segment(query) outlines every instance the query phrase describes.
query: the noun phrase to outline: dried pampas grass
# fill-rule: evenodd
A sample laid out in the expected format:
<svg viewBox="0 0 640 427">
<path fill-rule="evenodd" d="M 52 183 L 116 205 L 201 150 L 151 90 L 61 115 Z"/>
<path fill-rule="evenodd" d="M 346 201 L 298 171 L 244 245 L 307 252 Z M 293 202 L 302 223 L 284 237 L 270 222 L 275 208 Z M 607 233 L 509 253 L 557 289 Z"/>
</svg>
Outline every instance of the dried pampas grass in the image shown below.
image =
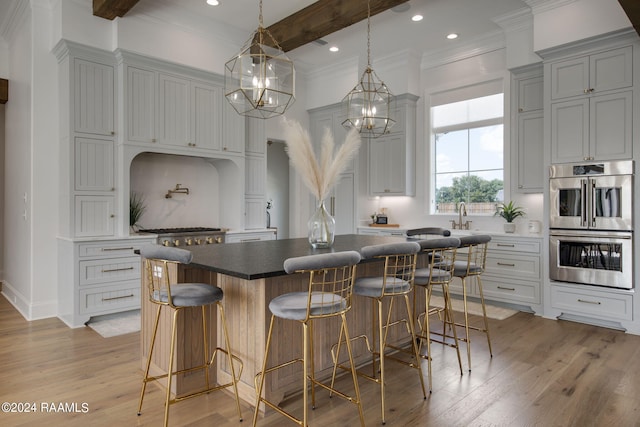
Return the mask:
<svg viewBox="0 0 640 427">
<path fill-rule="evenodd" d="M 336 183 L 340 174 L 344 171 L 349 163 L 356 155 L 361 143 L 359 134 L 355 128 L 349 131 L 343 143 L 336 152 L 333 136 L 330 130 L 326 128 L 321 142 L 320 157 L 318 162 L 308 132 L 296 121 L 283 119 L 284 134 L 288 155 L 294 168 L 302 178 L 303 182 L 318 200 L 324 200 Z"/>
</svg>

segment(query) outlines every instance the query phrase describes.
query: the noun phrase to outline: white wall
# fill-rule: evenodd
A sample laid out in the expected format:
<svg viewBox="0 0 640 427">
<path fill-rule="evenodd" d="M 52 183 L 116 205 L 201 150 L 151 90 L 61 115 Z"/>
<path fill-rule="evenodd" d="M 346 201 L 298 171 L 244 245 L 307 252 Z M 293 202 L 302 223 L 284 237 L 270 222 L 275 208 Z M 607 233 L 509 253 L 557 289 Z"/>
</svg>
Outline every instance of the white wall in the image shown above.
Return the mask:
<svg viewBox="0 0 640 427">
<path fill-rule="evenodd" d="M 579 0 L 567 3 L 559 7 L 545 7 L 544 2 L 539 8 L 533 7 L 534 19 L 534 51 L 540 51 L 630 27 L 631 23 L 617 0 Z"/>
<path fill-rule="evenodd" d="M 11 36 L 9 50 L 9 74 L 11 102 L 5 104 L 5 169 L 4 196 L 4 243 L 11 242 L 11 251 L 5 251 L 4 263 L 5 269 L 3 293 L 18 309 L 26 318 L 31 318 L 31 309 L 34 293 L 32 287 L 31 218 L 32 172 L 31 155 L 33 150 L 31 137 L 32 125 L 32 83 L 31 79 L 32 67 L 32 20 L 31 11 L 26 7 L 24 14 L 20 16 L 20 24 L 15 26 L 15 31 Z M 55 283 L 55 279 L 48 282 L 51 286 Z M 55 270 L 49 278 L 55 278 Z M 28 196 L 25 204 L 24 194 Z"/>
</svg>

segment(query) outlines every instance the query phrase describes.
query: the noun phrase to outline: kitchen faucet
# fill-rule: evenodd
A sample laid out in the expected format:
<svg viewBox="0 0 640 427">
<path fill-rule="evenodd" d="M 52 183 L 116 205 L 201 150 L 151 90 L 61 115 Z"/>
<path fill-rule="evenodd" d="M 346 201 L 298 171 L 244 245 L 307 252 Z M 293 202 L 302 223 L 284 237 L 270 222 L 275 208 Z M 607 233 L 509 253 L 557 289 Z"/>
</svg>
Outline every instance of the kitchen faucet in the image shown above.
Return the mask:
<svg viewBox="0 0 640 427">
<path fill-rule="evenodd" d="M 457 224 L 455 220 L 451 220 L 453 230 L 454 229 L 464 229 L 468 230 L 470 227 L 471 221 L 466 220 L 463 224 L 462 219 L 462 217 L 467 215 L 466 205 L 464 201 L 461 201 L 458 206 L 458 208 L 459 218 Z"/>
<path fill-rule="evenodd" d="M 165 198 L 172 198 L 172 194 L 174 193 L 189 194 L 189 188 L 185 188 L 181 187 L 181 184 L 176 184 L 176 185 L 175 189 L 170 189 L 165 196 Z"/>
</svg>

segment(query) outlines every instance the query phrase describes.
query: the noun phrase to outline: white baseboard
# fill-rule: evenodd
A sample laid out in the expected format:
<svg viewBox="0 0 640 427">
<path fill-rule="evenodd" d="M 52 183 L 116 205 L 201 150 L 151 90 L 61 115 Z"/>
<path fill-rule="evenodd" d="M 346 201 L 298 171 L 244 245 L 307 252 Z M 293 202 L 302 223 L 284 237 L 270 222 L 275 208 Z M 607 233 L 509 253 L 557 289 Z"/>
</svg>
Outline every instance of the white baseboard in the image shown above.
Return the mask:
<svg viewBox="0 0 640 427">
<path fill-rule="evenodd" d="M 34 304 L 28 300 L 24 295 L 12 286 L 7 281 L 3 281 L 1 294 L 11 303 L 26 320 L 35 320 L 53 317 L 56 317 L 57 313 L 57 301 L 51 301 Z"/>
</svg>

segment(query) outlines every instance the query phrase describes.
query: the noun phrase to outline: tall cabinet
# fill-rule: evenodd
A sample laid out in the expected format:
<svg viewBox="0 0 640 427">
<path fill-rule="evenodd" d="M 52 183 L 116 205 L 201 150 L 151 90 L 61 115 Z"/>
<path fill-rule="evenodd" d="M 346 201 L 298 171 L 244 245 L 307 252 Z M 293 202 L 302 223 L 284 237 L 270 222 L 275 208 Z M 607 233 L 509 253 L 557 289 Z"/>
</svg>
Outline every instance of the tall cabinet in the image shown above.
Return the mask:
<svg viewBox="0 0 640 427">
<path fill-rule="evenodd" d="M 337 183 L 327 201 L 327 207 L 336 220 L 336 234 L 351 234 L 356 233 L 357 178 L 358 160 L 356 156 L 339 177 Z M 342 125 L 344 118 L 340 103 L 328 106 L 309 110 L 310 128 L 310 137 L 318 153 L 325 129 L 330 129 L 337 147 L 344 142 L 347 131 Z"/>
<path fill-rule="evenodd" d="M 512 191 L 523 193 L 542 193 L 544 177 L 543 168 L 543 146 L 544 118 L 543 87 L 543 71 L 541 63 L 512 71 L 512 122 L 511 136 L 512 140 L 512 167 L 511 171 L 512 181 Z"/>
</svg>

